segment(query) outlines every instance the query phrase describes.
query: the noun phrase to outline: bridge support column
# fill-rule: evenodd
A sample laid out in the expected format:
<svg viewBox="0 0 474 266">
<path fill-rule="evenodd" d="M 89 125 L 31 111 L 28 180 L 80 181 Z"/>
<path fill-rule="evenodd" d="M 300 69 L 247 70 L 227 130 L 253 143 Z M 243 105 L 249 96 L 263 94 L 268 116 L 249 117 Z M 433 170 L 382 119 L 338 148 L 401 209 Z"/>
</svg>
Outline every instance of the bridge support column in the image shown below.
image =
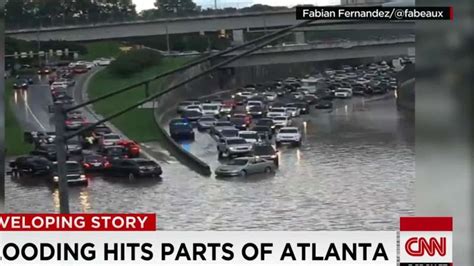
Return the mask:
<svg viewBox="0 0 474 266">
<path fill-rule="evenodd" d="M 244 43 L 244 34 L 243 30 L 233 30 L 232 33 L 234 45 L 239 45 Z"/>
<path fill-rule="evenodd" d="M 305 32 L 295 32 L 294 34 L 295 38 L 295 42 L 299 44 L 302 43 L 306 43 L 305 38 Z"/>
</svg>

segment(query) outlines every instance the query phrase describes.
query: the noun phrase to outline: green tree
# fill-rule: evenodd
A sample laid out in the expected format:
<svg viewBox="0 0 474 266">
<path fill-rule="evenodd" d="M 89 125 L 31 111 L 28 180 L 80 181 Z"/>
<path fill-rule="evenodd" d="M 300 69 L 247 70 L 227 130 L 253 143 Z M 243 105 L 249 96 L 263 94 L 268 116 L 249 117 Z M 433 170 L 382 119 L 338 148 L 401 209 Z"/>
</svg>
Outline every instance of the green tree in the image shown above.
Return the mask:
<svg viewBox="0 0 474 266">
<path fill-rule="evenodd" d="M 160 14 L 169 15 L 183 16 L 188 15 L 195 14 L 199 9 L 195 3 L 191 0 L 156 0 L 155 5 L 155 7 L 157 7 Z"/>
</svg>

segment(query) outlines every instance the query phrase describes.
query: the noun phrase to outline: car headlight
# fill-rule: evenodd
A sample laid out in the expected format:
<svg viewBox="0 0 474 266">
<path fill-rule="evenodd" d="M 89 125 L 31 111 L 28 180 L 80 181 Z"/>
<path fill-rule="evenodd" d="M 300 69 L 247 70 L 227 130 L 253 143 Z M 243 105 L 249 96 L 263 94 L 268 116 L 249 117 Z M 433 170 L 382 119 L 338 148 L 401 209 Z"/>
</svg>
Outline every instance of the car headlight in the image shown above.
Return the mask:
<svg viewBox="0 0 474 266">
<path fill-rule="evenodd" d="M 83 174 L 81 174 L 80 177 L 81 179 L 85 179 L 87 177 Z"/>
<path fill-rule="evenodd" d="M 59 177 L 58 176 L 54 176 L 53 178 L 54 182 L 58 182 L 59 181 Z"/>
<path fill-rule="evenodd" d="M 277 155 L 272 155 L 271 158 L 273 159 L 277 158 Z"/>
</svg>

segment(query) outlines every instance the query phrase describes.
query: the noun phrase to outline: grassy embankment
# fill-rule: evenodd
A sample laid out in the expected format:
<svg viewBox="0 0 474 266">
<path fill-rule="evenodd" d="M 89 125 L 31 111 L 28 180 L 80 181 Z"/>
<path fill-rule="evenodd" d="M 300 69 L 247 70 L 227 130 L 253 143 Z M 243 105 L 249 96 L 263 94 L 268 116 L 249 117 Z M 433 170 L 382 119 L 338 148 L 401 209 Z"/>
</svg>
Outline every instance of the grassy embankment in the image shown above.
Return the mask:
<svg viewBox="0 0 474 266">
<path fill-rule="evenodd" d="M 163 58 L 159 64 L 148 68 L 141 72 L 132 75 L 126 78 L 118 76 L 107 69 L 101 71 L 92 78 L 89 84 L 88 92 L 90 99 L 104 94 L 109 91 L 118 89 L 144 80 L 152 77 L 167 70 L 175 68 L 187 62 L 190 59 L 182 58 Z M 145 142 L 159 139 L 158 129 L 153 116 L 153 110 L 151 109 L 135 109 L 124 114 L 110 121 L 129 137 L 129 138 L 139 142 Z M 106 116 L 141 100 L 145 97 L 145 87 L 142 86 L 112 97 L 106 100 L 95 103 L 93 107 L 95 111 L 103 116 Z M 159 79 L 150 83 L 150 94 L 164 88 L 164 81 L 167 79 Z"/>
<path fill-rule="evenodd" d="M 99 41 L 101 42 L 97 42 L 85 43 L 84 45 L 87 49 L 87 54 L 80 56 L 84 60 L 91 61 L 101 57 L 109 58 L 112 57 L 116 57 L 120 52 L 120 46 L 121 46 L 120 42 L 116 41 Z"/>
</svg>

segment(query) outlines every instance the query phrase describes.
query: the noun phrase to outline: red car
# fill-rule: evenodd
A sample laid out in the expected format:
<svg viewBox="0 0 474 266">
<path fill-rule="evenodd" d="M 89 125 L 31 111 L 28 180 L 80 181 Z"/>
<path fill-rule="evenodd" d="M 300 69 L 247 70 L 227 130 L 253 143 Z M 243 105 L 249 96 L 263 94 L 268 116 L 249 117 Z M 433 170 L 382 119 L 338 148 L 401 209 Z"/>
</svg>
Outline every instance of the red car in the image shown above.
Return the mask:
<svg viewBox="0 0 474 266">
<path fill-rule="evenodd" d="M 87 66 L 83 65 L 77 65 L 73 68 L 73 72 L 77 74 L 87 73 L 88 71 L 88 70 Z"/>
<path fill-rule="evenodd" d="M 107 158 L 97 154 L 92 154 L 88 155 L 85 155 L 82 162 L 84 170 L 87 171 L 102 170 L 109 169 L 111 166 L 110 162 L 107 159 Z"/>
<path fill-rule="evenodd" d="M 236 101 L 233 99 L 229 99 L 227 100 L 223 100 L 222 103 L 223 106 L 228 106 L 232 108 L 233 110 L 236 106 Z"/>
<path fill-rule="evenodd" d="M 139 144 L 134 141 L 130 140 L 121 140 L 116 143 L 116 144 L 124 147 L 127 148 L 128 152 L 128 156 L 131 158 L 134 158 L 139 157 L 140 153 L 140 148 Z"/>
</svg>

